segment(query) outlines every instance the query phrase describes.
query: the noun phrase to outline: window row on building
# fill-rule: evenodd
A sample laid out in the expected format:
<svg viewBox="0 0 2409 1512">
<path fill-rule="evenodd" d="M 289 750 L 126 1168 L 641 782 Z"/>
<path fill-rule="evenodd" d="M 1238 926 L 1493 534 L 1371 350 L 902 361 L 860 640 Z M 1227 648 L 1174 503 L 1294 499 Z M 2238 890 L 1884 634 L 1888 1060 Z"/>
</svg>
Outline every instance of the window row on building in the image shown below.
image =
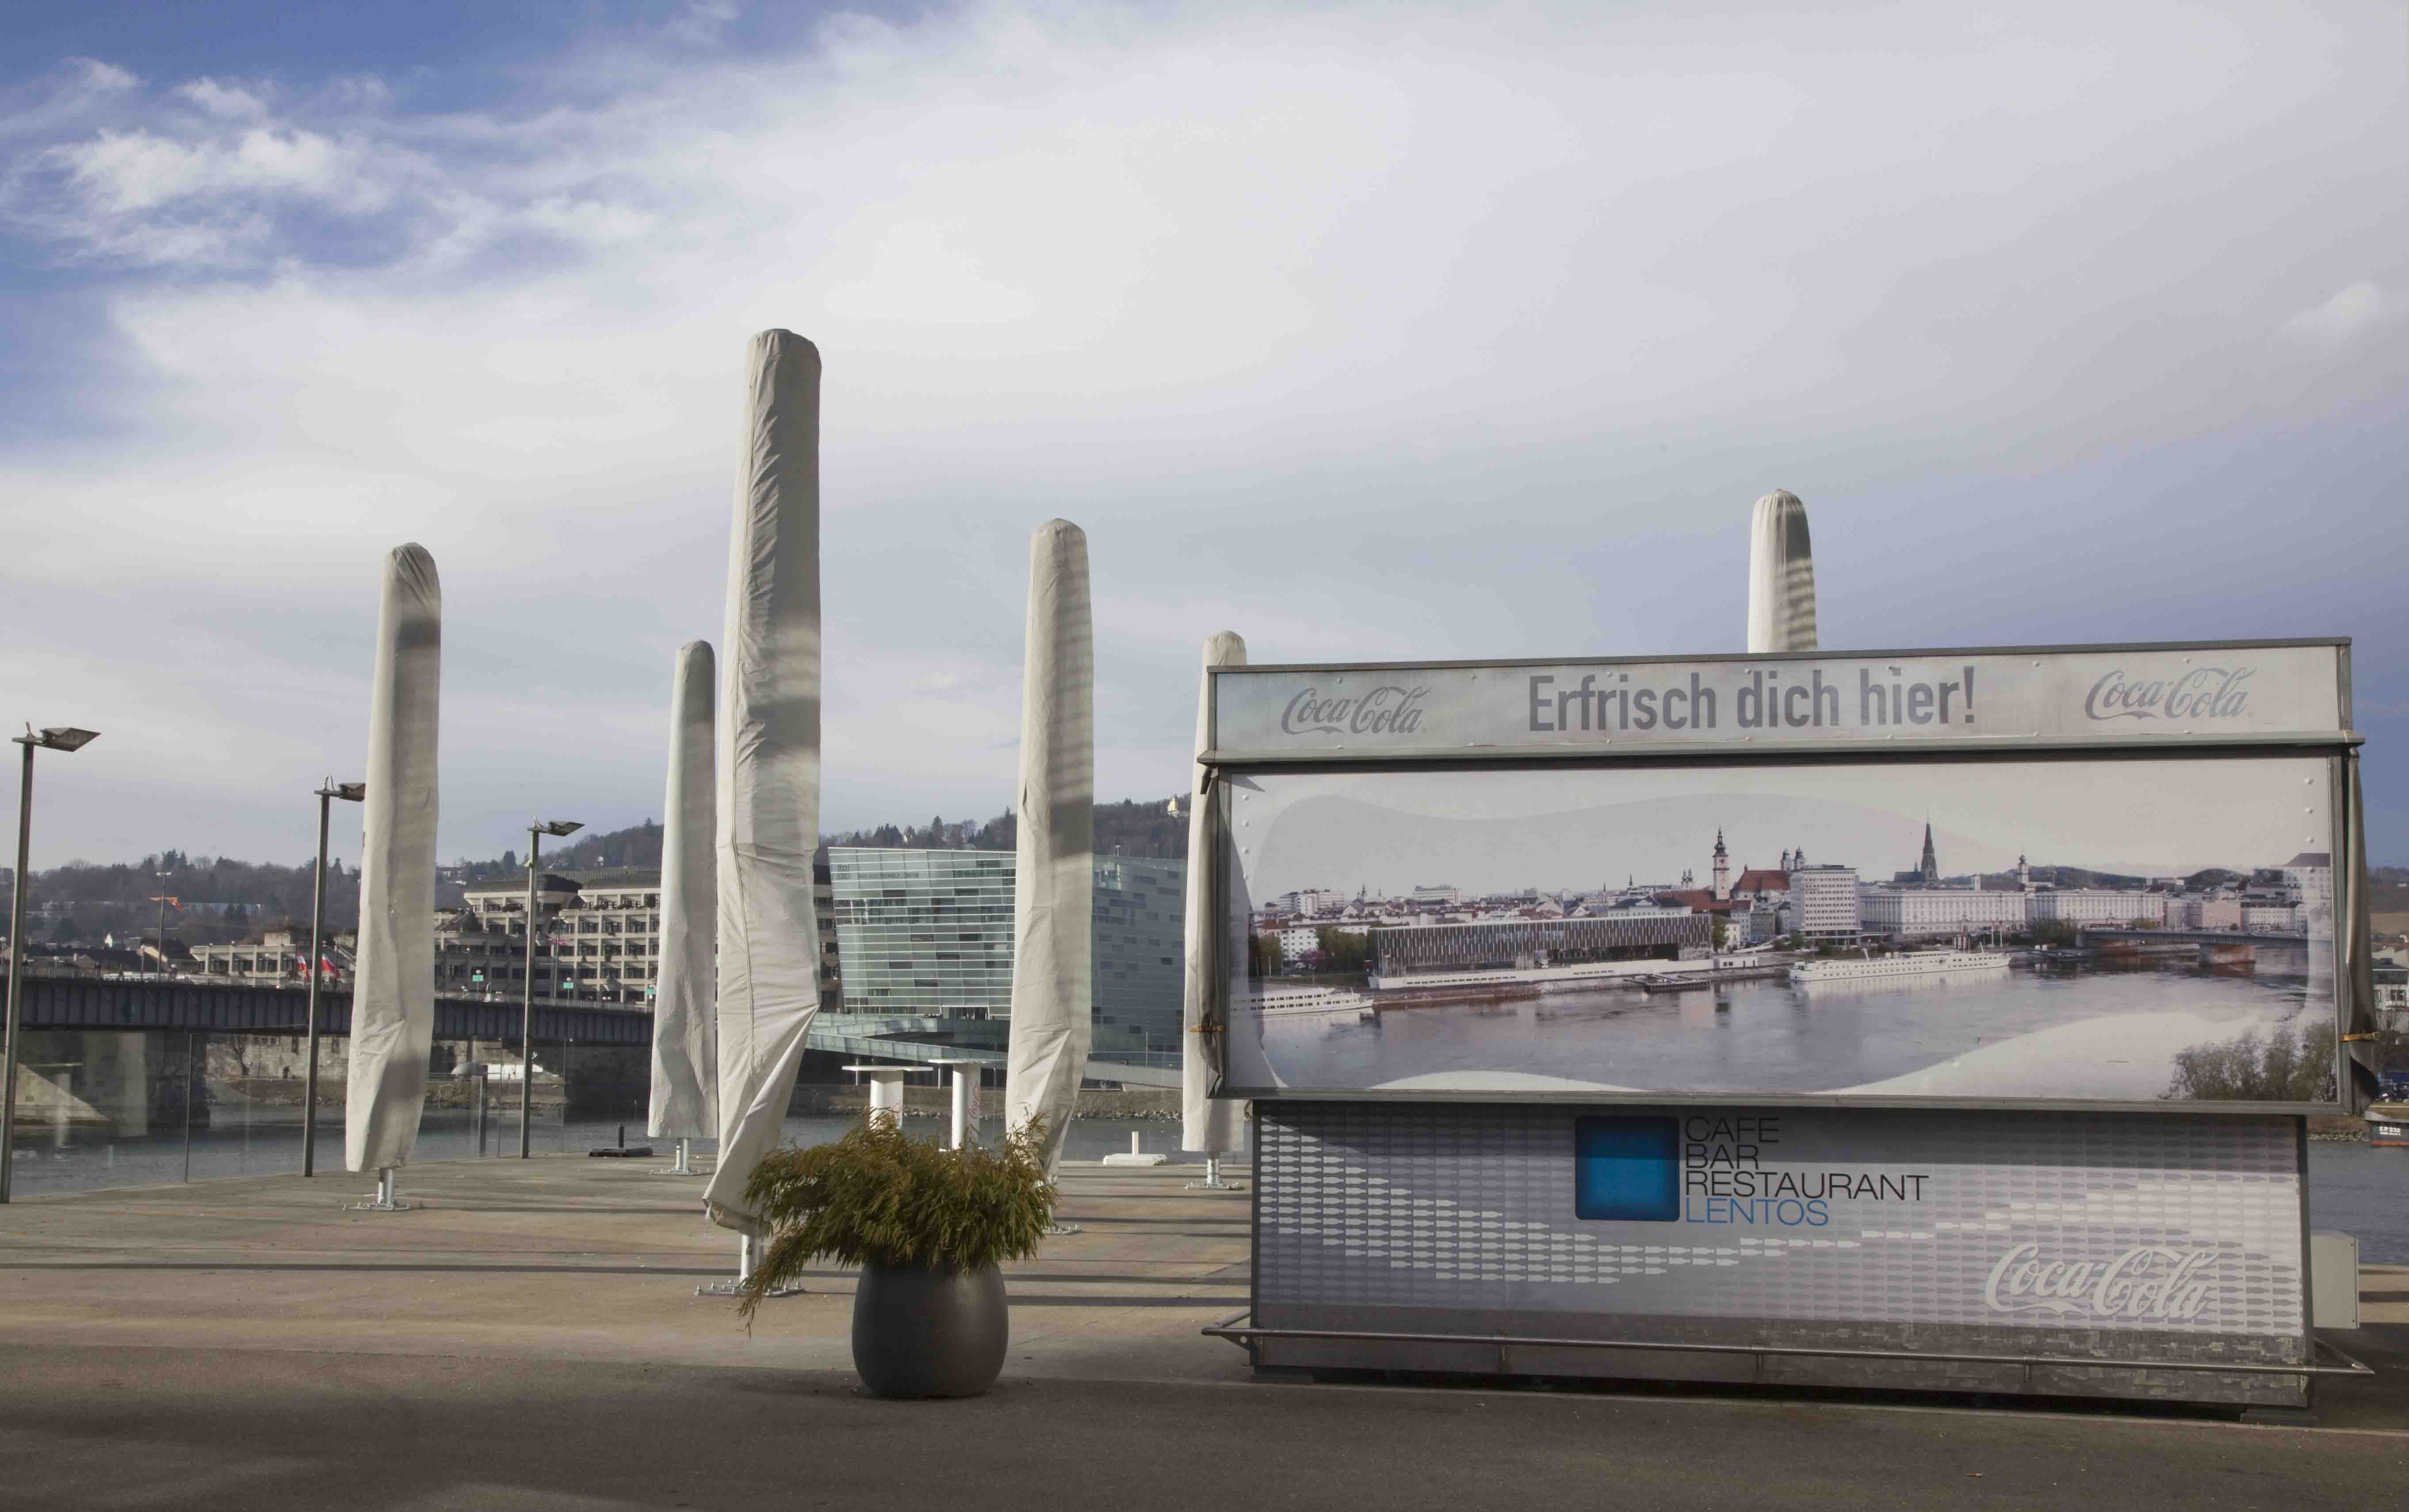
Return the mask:
<svg viewBox="0 0 2409 1512">
<path fill-rule="evenodd" d="M 837 847 L 829 856 L 843 1011 L 974 1019 L 1003 1019 L 1010 1015 L 1014 936 L 1015 857 L 1000 852 Z M 1094 858 L 1091 960 L 1095 1048 L 1175 1051 L 1179 1047 L 1182 1012 L 1185 862 L 1169 859 L 1104 857 Z"/>
</svg>

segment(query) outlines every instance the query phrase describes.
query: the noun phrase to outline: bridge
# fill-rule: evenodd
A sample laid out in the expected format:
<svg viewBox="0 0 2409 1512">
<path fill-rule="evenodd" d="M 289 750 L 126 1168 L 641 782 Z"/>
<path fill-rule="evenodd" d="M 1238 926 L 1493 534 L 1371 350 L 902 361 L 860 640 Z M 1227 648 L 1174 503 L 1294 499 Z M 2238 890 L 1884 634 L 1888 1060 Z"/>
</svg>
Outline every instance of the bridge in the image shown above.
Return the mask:
<svg viewBox="0 0 2409 1512">
<path fill-rule="evenodd" d="M 2305 932 L 2254 932 L 2210 930 L 2146 929 L 2125 928 L 2084 927 L 2080 935 L 2085 941 L 2105 940 L 2154 943 L 2305 947 L 2311 939 Z"/>
<path fill-rule="evenodd" d="M 20 1025 L 27 1030 L 162 1030 L 289 1036 L 306 1034 L 308 992 L 302 985 L 27 974 L 22 979 L 25 996 Z M 1002 1070 L 1007 1062 L 1004 1052 L 907 1036 L 942 1034 L 946 1020 L 825 1013 L 815 1017 L 805 1042 L 808 1049 L 850 1057 L 920 1063 L 942 1059 L 969 1059 Z M 648 1007 L 537 1000 L 534 1034 L 540 1044 L 571 1043 L 583 1046 L 650 1046 L 653 1016 Z M 439 1041 L 481 1040 L 516 1044 L 523 1009 L 518 1001 L 438 994 L 434 1037 Z M 1133 1087 L 1177 1087 L 1181 1079 L 1176 1058 L 1156 1055 L 1134 1062 L 1090 1058 L 1085 1078 Z M 325 1035 L 347 1036 L 351 1029 L 352 989 L 344 986 L 320 988 L 320 1030 Z"/>
<path fill-rule="evenodd" d="M 1002 1073 L 1008 1060 L 1003 1050 L 959 1044 L 934 1036 L 945 1033 L 948 1021 L 938 1017 L 824 1013 L 815 1018 L 807 1035 L 807 1048 L 851 1057 L 925 1064 L 942 1060 L 970 1061 Z M 1127 1087 L 1176 1088 L 1181 1086 L 1181 1071 L 1175 1055 L 1109 1052 L 1089 1058 L 1083 1072 L 1084 1080 L 1116 1082 Z"/>
<path fill-rule="evenodd" d="M 22 979 L 25 996 L 20 1025 L 28 1030 L 176 1030 L 268 1035 L 301 1035 L 308 1028 L 308 990 L 301 985 L 79 977 L 27 973 Z M 535 1006 L 535 1035 L 540 1043 L 570 1041 L 582 1045 L 650 1045 L 651 1013 L 642 1007 L 539 1000 Z M 436 1003 L 435 1039 L 517 1041 L 523 1014 L 519 1002 L 439 994 Z M 348 1035 L 351 1027 L 352 989 L 344 986 L 320 988 L 320 1030 L 325 1034 Z"/>
</svg>

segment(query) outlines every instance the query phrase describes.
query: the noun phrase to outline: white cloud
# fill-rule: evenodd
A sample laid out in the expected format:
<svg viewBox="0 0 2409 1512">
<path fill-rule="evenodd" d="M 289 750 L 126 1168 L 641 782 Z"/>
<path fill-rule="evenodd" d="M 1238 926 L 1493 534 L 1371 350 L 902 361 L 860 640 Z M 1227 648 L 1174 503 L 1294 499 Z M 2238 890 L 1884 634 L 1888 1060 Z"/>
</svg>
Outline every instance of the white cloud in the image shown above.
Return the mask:
<svg viewBox="0 0 2409 1512">
<path fill-rule="evenodd" d="M 801 55 L 583 54 L 524 84 L 536 104 L 426 115 L 377 80 L 195 81 L 153 98 L 128 82 L 46 127 L 0 201 L 59 254 L 136 263 L 99 299 L 94 442 L 64 438 L 0 451 L 1 591 L 108 609 L 0 667 L 0 692 L 110 731 L 122 796 L 68 846 L 96 855 L 159 844 L 159 823 L 225 826 L 185 848 L 243 854 L 263 820 L 238 795 L 318 776 L 353 749 L 376 560 L 398 540 L 426 541 L 447 580 L 446 852 L 498 848 L 536 785 L 638 819 L 657 811 L 657 710 L 675 645 L 717 633 L 739 352 L 751 330 L 780 324 L 813 336 L 827 355 L 829 823 L 993 810 L 1010 786 L 1027 531 L 1058 513 L 1090 530 L 1100 641 L 1100 787 L 1113 797 L 1183 785 L 1198 641 L 1233 626 L 1261 659 L 1718 649 L 1738 640 L 1739 530 L 1749 498 L 1780 482 L 1808 495 L 1827 564 L 1827 639 L 1890 640 L 1909 606 L 1951 626 L 1969 598 L 2044 597 L 2109 543 L 2160 527 L 2156 498 L 2082 508 L 2041 481 L 2119 445 L 2173 445 L 2250 421 L 2268 397 L 2241 379 L 2287 311 L 2272 299 L 2351 239 L 2402 244 L 2334 187 L 2398 176 L 2408 137 L 2366 42 L 2331 16 L 2039 7 L 1977 28 L 1924 6 L 1834 15 L 1358 7 L 1166 10 L 985 5 L 903 24 L 847 19 Z M 1974 479 L 2021 483 L 2014 533 L 1938 535 L 1931 507 Z M 2380 343 L 2359 343 L 2333 382 L 2383 393 Z M 2207 257 L 2200 247 L 2240 223 L 2272 228 Z"/>
<path fill-rule="evenodd" d="M 721 42 L 726 27 L 742 14 L 742 8 L 728 0 L 687 0 L 663 29 L 665 35 L 678 41 L 699 47 L 712 46 Z"/>
<path fill-rule="evenodd" d="M 238 84 L 227 84 L 209 78 L 201 78 L 178 86 L 171 94 L 189 102 L 207 115 L 231 120 L 254 121 L 266 118 L 269 108 L 263 93 Z"/>
<path fill-rule="evenodd" d="M 2327 348 L 2339 348 L 2401 315 L 2402 306 L 2373 282 L 2362 280 L 2346 285 L 2324 302 L 2295 314 L 2282 324 L 2281 332 L 2291 339 Z"/>
</svg>

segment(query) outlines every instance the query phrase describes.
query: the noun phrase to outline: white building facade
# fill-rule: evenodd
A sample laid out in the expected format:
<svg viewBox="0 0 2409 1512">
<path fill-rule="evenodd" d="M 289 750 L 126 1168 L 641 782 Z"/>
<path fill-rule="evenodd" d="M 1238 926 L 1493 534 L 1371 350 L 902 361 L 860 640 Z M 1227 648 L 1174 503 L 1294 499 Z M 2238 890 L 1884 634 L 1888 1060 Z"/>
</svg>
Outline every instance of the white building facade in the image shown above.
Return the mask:
<svg viewBox="0 0 2409 1512">
<path fill-rule="evenodd" d="M 1793 931 L 1813 943 L 1855 943 L 1864 932 L 1859 899 L 1859 881 L 1853 867 L 1820 865 L 1801 868 L 1790 873 Z"/>
<path fill-rule="evenodd" d="M 2076 925 L 2128 926 L 2138 921 L 2149 927 L 2162 926 L 2166 920 L 2168 895 L 2140 890 L 2096 888 L 2060 888 L 2039 891 L 2031 895 L 2033 921 L 2052 920 Z"/>
<path fill-rule="evenodd" d="M 1866 933 L 1903 940 L 1947 937 L 1992 930 L 2023 931 L 2030 919 L 2026 893 L 1958 888 L 1902 888 L 1870 885 L 1863 889 L 1861 900 L 1862 921 Z"/>
</svg>

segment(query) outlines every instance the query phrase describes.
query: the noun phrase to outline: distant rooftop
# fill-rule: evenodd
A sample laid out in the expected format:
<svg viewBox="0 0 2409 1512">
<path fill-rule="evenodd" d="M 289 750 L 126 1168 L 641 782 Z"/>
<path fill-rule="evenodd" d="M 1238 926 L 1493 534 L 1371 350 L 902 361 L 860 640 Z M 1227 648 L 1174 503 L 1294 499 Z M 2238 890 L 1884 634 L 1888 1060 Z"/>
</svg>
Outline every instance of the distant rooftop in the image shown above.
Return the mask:
<svg viewBox="0 0 2409 1512">
<path fill-rule="evenodd" d="M 582 889 L 652 888 L 660 886 L 661 872 L 659 868 L 621 867 L 565 871 L 557 874 L 574 883 Z"/>
</svg>

